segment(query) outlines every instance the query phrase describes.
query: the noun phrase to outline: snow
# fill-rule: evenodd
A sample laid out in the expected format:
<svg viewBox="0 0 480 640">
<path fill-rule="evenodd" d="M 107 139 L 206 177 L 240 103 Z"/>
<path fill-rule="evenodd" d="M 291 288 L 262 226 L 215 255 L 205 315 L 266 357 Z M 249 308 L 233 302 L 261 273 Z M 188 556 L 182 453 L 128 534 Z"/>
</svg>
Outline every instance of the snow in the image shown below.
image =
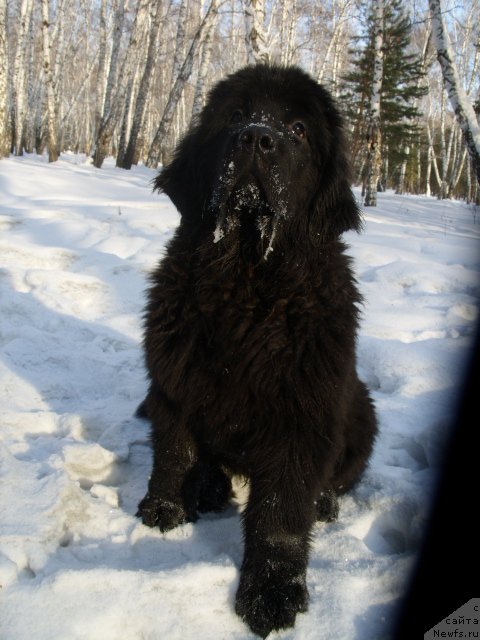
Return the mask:
<svg viewBox="0 0 480 640">
<path fill-rule="evenodd" d="M 142 525 L 133 515 L 147 485 L 151 456 L 148 445 L 148 425 L 132 416 L 146 389 L 141 342 L 141 317 L 148 272 L 153 268 L 179 219 L 167 197 L 151 194 L 152 171 L 139 166 L 126 173 L 108 162 L 96 171 L 81 155 L 65 154 L 52 166 L 44 158 L 30 155 L 0 161 L 0 333 L 1 349 L 0 364 L 0 637 L 6 640 L 49 639 L 126 640 L 163 638 L 185 640 L 254 638 L 232 610 L 243 548 L 239 512 L 234 505 L 222 515 L 210 515 L 163 535 Z M 364 234 L 346 234 L 365 301 L 358 347 L 360 373 L 372 389 L 381 429 L 370 466 L 361 484 L 341 500 L 339 521 L 315 525 L 308 576 L 311 599 L 309 612 L 298 616 L 296 628 L 275 635 L 285 639 L 375 640 L 388 636 L 389 625 L 409 575 L 428 512 L 428 506 L 476 324 L 479 283 L 479 228 L 474 210 L 460 202 L 379 193 L 377 208 L 366 210 Z"/>
</svg>

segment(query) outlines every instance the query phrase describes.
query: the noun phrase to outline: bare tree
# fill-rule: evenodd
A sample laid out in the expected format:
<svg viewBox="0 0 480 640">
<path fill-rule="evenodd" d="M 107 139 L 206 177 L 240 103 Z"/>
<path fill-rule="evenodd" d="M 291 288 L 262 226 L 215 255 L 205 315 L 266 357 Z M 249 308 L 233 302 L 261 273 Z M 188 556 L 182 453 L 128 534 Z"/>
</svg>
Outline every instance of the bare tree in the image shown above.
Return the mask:
<svg viewBox="0 0 480 640">
<path fill-rule="evenodd" d="M 216 18 L 217 14 L 215 13 L 210 22 L 209 26 L 205 31 L 205 35 L 202 42 L 200 57 L 200 63 L 198 68 L 197 81 L 195 87 L 195 91 L 192 108 L 192 117 L 198 114 L 203 106 L 206 93 L 209 76 L 208 75 L 213 48 L 213 36 L 216 25 Z"/>
<path fill-rule="evenodd" d="M 267 33 L 265 27 L 265 0 L 243 0 L 243 6 L 245 22 L 245 39 L 247 51 L 247 60 L 248 64 L 252 64 L 260 62 L 268 63 L 270 58 L 270 54 L 267 42 Z"/>
<path fill-rule="evenodd" d="M 351 22 L 352 0 L 340 0 L 342 1 L 333 3 L 331 21 L 331 35 L 325 33 L 322 40 L 329 42 L 325 53 L 320 59 L 321 63 L 317 76 L 319 81 L 322 82 L 327 74 L 327 70 L 331 70 L 330 77 L 330 83 L 335 90 L 342 53 L 346 48 L 345 35 L 348 24 Z"/>
<path fill-rule="evenodd" d="M 145 66 L 145 57 L 143 52 L 145 40 L 149 38 L 149 32 L 150 0 L 141 0 L 137 5 L 133 24 L 131 28 L 129 41 L 120 74 L 125 84 L 125 90 L 122 104 L 120 104 L 120 92 L 115 102 L 120 106 L 122 112 L 119 135 L 116 160 L 116 166 L 123 167 L 126 150 L 132 126 L 133 114 L 141 78 L 141 71 Z"/>
<path fill-rule="evenodd" d="M 53 162 L 58 160 L 58 152 L 55 107 L 55 101 L 54 84 L 51 63 L 51 47 L 49 33 L 49 9 L 48 0 L 42 0 L 42 26 L 43 58 L 43 66 L 46 86 L 47 102 L 47 143 L 49 162 Z"/>
<path fill-rule="evenodd" d="M 132 125 L 128 145 L 121 166 L 126 169 L 130 169 L 136 158 L 137 146 L 138 138 L 143 125 L 145 110 L 151 79 L 152 71 L 154 66 L 156 47 L 162 12 L 162 0 L 156 0 L 151 4 L 152 16 L 152 21 L 150 29 L 147 55 L 142 77 L 140 83 L 136 101 Z"/>
<path fill-rule="evenodd" d="M 102 166 L 104 159 L 108 153 L 113 133 L 120 112 L 119 101 L 112 107 L 112 100 L 117 79 L 117 72 L 119 53 L 124 21 L 125 7 L 123 0 L 116 0 L 116 5 L 114 19 L 114 28 L 112 49 L 110 60 L 109 70 L 103 105 L 102 117 L 98 128 L 93 159 L 94 166 L 98 168 Z"/>
<path fill-rule="evenodd" d="M 367 170 L 365 202 L 365 206 L 376 206 L 377 202 L 377 186 L 380 178 L 381 160 L 381 142 L 380 109 L 381 93 L 383 78 L 383 36 L 384 8 L 383 4 L 384 0 L 373 0 L 375 16 L 374 51 L 374 64 L 373 79 L 371 89 L 370 108 L 368 116 L 367 145 Z"/>
<path fill-rule="evenodd" d="M 198 113 L 213 82 L 247 62 L 270 61 L 300 64 L 335 93 L 340 88 L 339 77 L 346 77 L 351 58 L 347 55 L 362 42 L 352 37 L 366 6 L 356 0 L 333 0 L 324 4 L 307 0 L 109 0 L 0 0 L 0 155 L 34 151 L 41 153 L 48 144 L 48 131 L 56 132 L 58 152 L 69 149 L 89 155 L 93 151 L 94 162 L 99 168 L 107 154 L 115 154 L 117 166 L 130 166 L 142 159 L 152 166 L 166 159 L 191 116 Z M 471 143 L 466 157 L 462 146 L 468 137 L 459 108 L 450 109 L 448 75 L 444 82 L 439 65 L 430 63 L 436 57 L 429 46 L 425 70 L 425 85 L 429 94 L 419 98 L 418 132 L 399 149 L 406 156 L 402 166 L 394 169 L 399 191 L 408 190 L 414 182 L 417 192 L 433 191 L 448 196 L 472 197 L 477 186 L 478 166 L 471 161 L 478 123 L 468 115 Z M 381 166 L 382 180 L 388 175 L 386 135 L 378 118 L 378 107 L 387 87 L 379 72 L 383 52 L 377 41 L 376 81 L 360 88 L 365 94 L 365 112 L 359 116 L 360 128 L 349 125 L 357 177 L 370 185 L 366 203 L 374 201 Z M 452 39 L 459 86 L 463 86 L 467 104 L 473 102 L 479 91 L 480 48 L 478 44 L 479 0 L 466 0 L 460 5 L 440 1 L 450 12 L 442 17 Z M 416 14 L 412 46 L 424 53 L 432 6 L 439 3 L 432 1 L 426 17 L 419 5 L 406 0 Z M 387 0 L 367 0 L 373 9 L 387 11 Z M 50 27 L 42 27 L 42 9 L 49 8 Z M 124 162 L 128 144 L 130 153 Z"/>
<path fill-rule="evenodd" d="M 480 184 L 480 128 L 472 105 L 461 83 L 447 32 L 443 20 L 440 0 L 429 0 L 429 5 L 432 24 L 432 31 L 437 52 L 438 59 L 451 105 L 463 134 L 479 184 Z"/>
<path fill-rule="evenodd" d="M 105 97 L 106 79 L 107 49 L 107 0 L 101 0 L 99 24 L 99 50 L 97 74 L 97 79 L 96 83 L 97 87 L 95 109 L 95 135 L 97 135 L 102 115 L 103 103 Z"/>
<path fill-rule="evenodd" d="M 218 11 L 217 0 L 211 0 L 205 15 L 197 29 L 192 40 L 178 75 L 173 81 L 173 85 L 168 97 L 162 116 L 149 150 L 146 164 L 150 167 L 156 167 L 165 154 L 165 145 L 178 102 L 182 94 L 185 85 L 192 72 L 194 59 L 197 52 L 203 35 L 208 29 L 210 23 L 215 17 Z"/>
<path fill-rule="evenodd" d="M 8 155 L 10 151 L 10 140 L 9 119 L 8 115 L 9 111 L 8 88 L 8 76 L 7 35 L 7 0 L 0 0 L 0 158 Z"/>
<path fill-rule="evenodd" d="M 22 0 L 18 18 L 17 41 L 14 63 L 14 76 L 13 80 L 14 96 L 14 151 L 16 155 L 23 155 L 23 136 L 25 120 L 25 64 L 28 27 L 33 6 L 33 0 Z"/>
<path fill-rule="evenodd" d="M 281 4 L 282 7 L 280 16 L 279 37 L 281 49 L 280 52 L 280 62 L 284 65 L 290 64 L 293 62 L 295 50 L 295 41 L 297 21 L 297 0 L 284 0 Z"/>
</svg>

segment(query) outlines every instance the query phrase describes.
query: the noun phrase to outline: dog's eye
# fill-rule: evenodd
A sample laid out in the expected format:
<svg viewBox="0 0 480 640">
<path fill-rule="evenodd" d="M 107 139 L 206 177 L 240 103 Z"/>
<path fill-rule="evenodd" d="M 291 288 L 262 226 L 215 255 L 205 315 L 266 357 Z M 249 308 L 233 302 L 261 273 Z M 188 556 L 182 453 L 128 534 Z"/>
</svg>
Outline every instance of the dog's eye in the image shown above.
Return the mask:
<svg viewBox="0 0 480 640">
<path fill-rule="evenodd" d="M 232 115 L 230 119 L 230 123 L 233 124 L 237 124 L 242 122 L 243 120 L 243 112 L 240 110 L 235 110 Z"/>
<path fill-rule="evenodd" d="M 306 130 L 305 125 L 301 122 L 297 121 L 299 122 L 294 122 L 291 126 L 291 128 L 293 132 L 297 137 L 301 138 L 305 138 L 306 134 Z"/>
</svg>

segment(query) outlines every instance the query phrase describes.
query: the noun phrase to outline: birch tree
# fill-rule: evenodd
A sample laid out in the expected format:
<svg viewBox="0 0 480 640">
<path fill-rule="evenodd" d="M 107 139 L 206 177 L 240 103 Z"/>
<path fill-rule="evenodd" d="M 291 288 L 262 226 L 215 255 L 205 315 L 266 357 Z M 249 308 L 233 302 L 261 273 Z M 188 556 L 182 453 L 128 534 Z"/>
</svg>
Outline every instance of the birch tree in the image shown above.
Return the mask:
<svg viewBox="0 0 480 640">
<path fill-rule="evenodd" d="M 102 115 L 103 104 L 105 95 L 106 63 L 107 59 L 106 51 L 107 49 L 107 0 L 101 0 L 99 24 L 99 50 L 97 76 L 97 80 L 96 84 L 97 88 L 96 94 L 95 115 L 95 135 L 97 135 Z"/>
<path fill-rule="evenodd" d="M 185 85 L 191 74 L 195 57 L 199 47 L 203 34 L 207 30 L 212 19 L 214 19 L 218 11 L 217 0 L 211 0 L 205 15 L 198 28 L 193 38 L 177 77 L 173 81 L 173 85 L 168 97 L 161 119 L 150 146 L 146 163 L 148 167 L 156 167 L 166 151 L 165 146 L 178 102 L 182 94 Z"/>
<path fill-rule="evenodd" d="M 331 67 L 331 76 L 330 83 L 335 90 L 336 85 L 341 54 L 341 48 L 345 49 L 345 31 L 348 24 L 352 18 L 351 11 L 353 3 L 349 0 L 342 0 L 338 3 L 334 3 L 331 21 L 331 32 L 327 49 L 320 62 L 321 62 L 317 75 L 319 82 L 323 82 L 328 68 Z"/>
<path fill-rule="evenodd" d="M 297 4 L 296 0 L 284 0 L 282 3 L 280 26 L 280 40 L 281 46 L 280 57 L 280 61 L 282 65 L 292 64 L 295 45 L 295 39 L 297 8 Z"/>
<path fill-rule="evenodd" d="M 113 106 L 113 98 L 117 76 L 117 70 L 121 39 L 123 31 L 125 8 L 123 0 L 117 0 L 114 18 L 114 26 L 112 50 L 110 60 L 109 70 L 103 105 L 102 117 L 98 129 L 95 145 L 95 149 L 93 161 L 95 167 L 100 168 L 108 152 L 119 111 L 120 113 L 119 101 Z"/>
<path fill-rule="evenodd" d="M 265 27 L 265 0 L 243 0 L 243 7 L 245 23 L 245 38 L 247 53 L 247 64 L 264 63 L 268 63 L 270 59 L 270 55 L 267 40 L 267 33 Z"/>
<path fill-rule="evenodd" d="M 14 149 L 15 155 L 23 155 L 23 133 L 25 121 L 25 69 L 26 47 L 28 32 L 28 27 L 33 5 L 33 0 L 22 0 L 18 19 L 17 42 L 14 63 L 14 75 L 13 79 L 14 97 Z"/>
<path fill-rule="evenodd" d="M 149 36 L 149 23 L 150 7 L 148 2 L 140 1 L 137 5 L 128 45 L 120 74 L 125 84 L 125 91 L 122 105 L 120 105 L 120 96 L 116 97 L 116 102 L 121 108 L 122 112 L 116 162 L 116 166 L 123 167 L 124 159 L 132 125 L 133 113 L 135 107 L 140 81 L 140 71 L 145 65 L 145 59 L 143 53 L 143 44 Z"/>
<path fill-rule="evenodd" d="M 376 206 L 377 202 L 377 187 L 380 176 L 381 162 L 381 138 L 380 115 L 380 106 L 383 75 L 383 17 L 384 13 L 383 0 L 373 0 L 374 4 L 375 25 L 374 40 L 374 66 L 373 79 L 371 89 L 370 108 L 368 116 L 367 145 L 367 174 L 366 181 L 365 206 Z"/>
<path fill-rule="evenodd" d="M 192 116 L 198 115 L 203 106 L 207 89 L 208 75 L 213 48 L 213 35 L 215 30 L 217 13 L 212 16 L 209 27 L 206 29 L 202 44 L 200 58 L 200 63 L 198 68 L 197 79 L 192 107 Z"/>
<path fill-rule="evenodd" d="M 42 0 L 42 31 L 43 53 L 43 66 L 46 88 L 47 102 L 47 143 L 49 162 L 54 162 L 58 160 L 58 151 L 56 126 L 55 103 L 54 85 L 51 62 L 51 46 L 49 34 L 49 9 L 48 0 Z"/>
<path fill-rule="evenodd" d="M 7 38 L 7 0 L 0 0 L 0 158 L 8 155 L 10 150 L 10 138 L 9 124 L 8 75 Z"/>
<path fill-rule="evenodd" d="M 437 57 L 442 70 L 445 86 L 451 105 L 463 134 L 464 138 L 479 185 L 480 183 L 480 127 L 472 105 L 461 83 L 450 42 L 443 20 L 440 0 L 429 0 L 430 15 L 432 22 L 432 32 L 437 52 Z"/>
<path fill-rule="evenodd" d="M 152 71 L 154 66 L 156 47 L 162 12 L 162 0 L 155 0 L 151 7 L 152 11 L 152 23 L 150 29 L 148 47 L 146 60 L 137 96 L 129 140 L 123 161 L 120 166 L 126 169 L 130 169 L 135 160 L 138 138 L 143 125 L 145 110 L 151 79 Z"/>
<path fill-rule="evenodd" d="M 41 2 L 35 3 L 34 1 L 29 17 L 27 35 L 25 43 L 25 56 L 24 60 L 25 68 L 24 93 L 25 114 L 24 119 L 22 137 L 23 152 L 31 153 L 34 151 L 35 141 L 35 127 L 41 127 L 41 120 L 36 119 L 36 115 L 34 110 L 30 108 L 30 105 L 39 103 L 39 97 L 44 91 L 45 86 L 43 74 L 43 46 L 41 38 L 38 43 L 39 30 L 41 32 L 40 24 L 37 20 L 37 5 L 39 10 L 39 16 L 41 22 Z"/>
</svg>

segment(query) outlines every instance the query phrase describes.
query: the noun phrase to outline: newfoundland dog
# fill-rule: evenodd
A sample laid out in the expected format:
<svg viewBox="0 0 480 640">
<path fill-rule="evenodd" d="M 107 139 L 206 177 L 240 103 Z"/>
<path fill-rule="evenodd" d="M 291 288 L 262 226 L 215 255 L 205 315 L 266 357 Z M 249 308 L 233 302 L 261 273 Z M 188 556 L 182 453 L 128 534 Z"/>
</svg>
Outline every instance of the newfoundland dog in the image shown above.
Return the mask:
<svg viewBox="0 0 480 640">
<path fill-rule="evenodd" d="M 204 109 L 155 181 L 155 188 L 167 194 L 181 214 L 180 224 L 152 278 L 146 310 L 144 343 L 150 388 L 138 412 L 152 422 L 153 467 L 146 496 L 140 501 L 138 514 L 146 525 L 165 531 L 198 518 L 198 513 L 225 509 L 231 496 L 231 475 L 239 475 L 249 479 L 250 491 L 243 518 L 245 548 L 236 600 L 236 611 L 255 633 L 265 638 L 272 630 L 294 626 L 296 614 L 307 610 L 306 573 L 311 532 L 316 520 L 334 521 L 338 514 L 337 496 L 351 488 L 367 464 L 376 432 L 376 419 L 368 391 L 356 374 L 355 344 L 360 298 L 340 234 L 351 229 L 360 230 L 361 218 L 349 185 L 349 166 L 339 113 L 330 94 L 299 68 L 260 65 L 243 68 L 214 86 Z"/>
</svg>

